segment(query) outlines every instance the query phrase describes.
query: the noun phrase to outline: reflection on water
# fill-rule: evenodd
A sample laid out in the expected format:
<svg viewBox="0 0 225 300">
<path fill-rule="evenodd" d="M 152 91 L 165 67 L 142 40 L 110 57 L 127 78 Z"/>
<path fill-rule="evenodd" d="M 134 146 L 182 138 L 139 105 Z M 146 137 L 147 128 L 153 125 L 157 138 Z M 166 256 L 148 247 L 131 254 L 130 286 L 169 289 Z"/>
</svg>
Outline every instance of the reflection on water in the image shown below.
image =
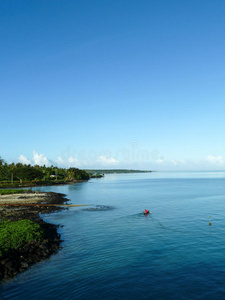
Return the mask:
<svg viewBox="0 0 225 300">
<path fill-rule="evenodd" d="M 167 173 L 130 174 L 122 175 L 108 175 L 101 179 L 91 179 L 92 185 L 88 182 L 65 186 L 35 188 L 41 191 L 53 191 L 67 194 L 71 204 L 89 204 L 89 207 L 75 207 L 42 217 L 48 221 L 65 226 L 59 228 L 63 241 L 63 249 L 49 259 L 34 266 L 14 279 L 1 285 L 0 290 L 0 298 L 5 299 L 181 299 L 223 299 L 225 291 L 223 281 L 225 273 L 225 244 L 224 240 L 225 232 L 224 212 L 225 208 L 225 172 Z M 144 208 L 150 210 L 153 214 L 143 215 Z M 208 226 L 210 215 L 212 226 Z"/>
</svg>

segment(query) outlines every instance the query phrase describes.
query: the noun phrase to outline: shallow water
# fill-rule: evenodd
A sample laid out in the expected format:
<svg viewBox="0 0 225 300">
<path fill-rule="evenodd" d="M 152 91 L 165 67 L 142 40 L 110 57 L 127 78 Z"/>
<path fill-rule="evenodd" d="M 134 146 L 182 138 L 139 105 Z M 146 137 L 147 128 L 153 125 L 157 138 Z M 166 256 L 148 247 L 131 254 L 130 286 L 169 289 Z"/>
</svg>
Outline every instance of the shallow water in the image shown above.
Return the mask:
<svg viewBox="0 0 225 300">
<path fill-rule="evenodd" d="M 64 225 L 59 230 L 64 241 L 62 250 L 47 260 L 33 266 L 27 271 L 0 286 L 0 299 L 7 299 L 221 299 L 225 298 L 225 287 L 224 283 L 225 271 L 225 172 L 204 172 L 170 173 L 159 173 L 108 175 L 101 179 L 93 179 L 87 182 L 74 185 L 36 188 L 41 191 L 53 191 L 67 194 L 71 204 L 87 204 L 91 206 L 74 208 L 43 216 L 44 220 L 57 224 Z M 153 213 L 145 217 L 143 213 L 144 209 L 149 209 Z M 209 227 L 209 216 L 213 225 Z"/>
</svg>

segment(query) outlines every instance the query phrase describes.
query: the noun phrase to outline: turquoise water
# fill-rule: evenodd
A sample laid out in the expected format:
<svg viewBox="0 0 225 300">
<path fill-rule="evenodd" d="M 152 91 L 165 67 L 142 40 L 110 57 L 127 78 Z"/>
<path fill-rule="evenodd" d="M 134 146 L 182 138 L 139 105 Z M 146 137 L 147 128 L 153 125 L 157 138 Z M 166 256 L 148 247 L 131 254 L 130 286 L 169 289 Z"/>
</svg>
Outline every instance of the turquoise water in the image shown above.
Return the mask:
<svg viewBox="0 0 225 300">
<path fill-rule="evenodd" d="M 225 172 L 203 172 L 171 173 L 159 173 L 108 175 L 101 179 L 93 179 L 87 182 L 74 185 L 37 188 L 42 191 L 53 191 L 67 194 L 71 204 L 90 204 L 89 209 L 82 207 L 74 208 L 42 217 L 47 221 L 62 225 L 59 229 L 63 240 L 63 249 L 49 259 L 33 266 L 27 271 L 0 286 L 0 299 L 7 299 L 225 299 Z M 147 216 L 142 213 L 144 209 L 149 209 L 153 213 Z M 208 226 L 210 215 L 212 226 Z M 97 205 L 104 206 L 102 211 Z"/>
</svg>

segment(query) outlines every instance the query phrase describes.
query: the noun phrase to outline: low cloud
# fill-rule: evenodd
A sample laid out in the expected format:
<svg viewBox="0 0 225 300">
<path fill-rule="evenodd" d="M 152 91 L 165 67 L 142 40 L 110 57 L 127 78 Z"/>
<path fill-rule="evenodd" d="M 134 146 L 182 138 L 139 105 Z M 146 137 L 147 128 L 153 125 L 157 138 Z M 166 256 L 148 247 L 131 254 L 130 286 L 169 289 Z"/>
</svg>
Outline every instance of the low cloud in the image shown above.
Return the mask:
<svg viewBox="0 0 225 300">
<path fill-rule="evenodd" d="M 57 165 L 59 165 L 61 167 L 76 167 L 80 166 L 80 164 L 79 160 L 72 156 L 70 156 L 67 160 L 62 158 L 63 157 L 58 157 L 56 161 Z"/>
<path fill-rule="evenodd" d="M 39 154 L 35 151 L 33 151 L 33 160 L 35 165 L 38 165 L 42 166 L 43 165 L 50 166 L 51 164 L 50 160 L 43 154 Z"/>
<path fill-rule="evenodd" d="M 175 159 L 170 161 L 174 166 L 178 166 L 183 165 L 186 163 L 184 160 L 179 160 Z"/>
<path fill-rule="evenodd" d="M 165 163 L 164 162 L 164 158 L 162 157 L 159 158 L 154 161 L 159 164 Z"/>
<path fill-rule="evenodd" d="M 18 163 L 19 161 L 20 163 L 28 165 L 32 163 L 31 162 L 28 158 L 23 155 L 20 155 L 18 159 Z"/>
<path fill-rule="evenodd" d="M 46 155 L 37 153 L 36 151 L 33 151 L 33 155 L 32 160 L 21 154 L 18 158 L 18 162 L 25 164 L 40 165 L 44 165 L 48 166 L 52 165 L 56 165 L 60 167 L 67 168 L 74 167 L 86 169 L 109 168 L 142 169 L 146 170 L 169 171 L 190 171 L 207 170 L 205 171 L 224 170 L 225 168 L 225 158 L 221 155 L 216 156 L 210 155 L 200 160 L 186 160 L 176 159 L 176 158 L 168 160 L 161 156 L 156 156 L 151 159 L 134 160 L 129 159 L 116 159 L 118 158 L 113 156 L 107 155 L 97 155 L 97 152 L 91 155 L 83 155 L 83 157 L 77 157 L 73 155 L 64 156 L 60 156 L 54 161 L 49 160 Z"/>
<path fill-rule="evenodd" d="M 94 156 L 91 158 L 87 160 L 87 159 L 80 160 L 73 156 L 69 156 L 68 158 L 62 157 L 61 156 L 57 158 L 56 162 L 58 166 L 63 167 L 67 167 L 67 168 L 71 167 L 88 168 L 95 168 L 102 167 L 107 166 L 105 167 L 116 166 L 114 165 L 120 162 L 113 157 L 108 158 L 107 156 L 102 155 L 100 156 L 95 158 Z"/>
<path fill-rule="evenodd" d="M 35 151 L 33 151 L 33 157 L 34 158 L 30 159 L 25 156 L 21 154 L 18 158 L 17 161 L 24 164 L 38 165 L 42 166 L 43 165 L 49 166 L 55 163 L 51 161 L 43 154 L 39 154 Z"/>
<path fill-rule="evenodd" d="M 225 165 L 225 162 L 223 156 L 219 155 L 221 156 L 215 156 L 209 155 L 208 157 L 207 155 L 206 161 L 211 164 L 221 166 Z"/>
<path fill-rule="evenodd" d="M 53 165 L 57 165 L 60 167 L 68 168 L 72 167 L 85 168 L 95 168 L 107 166 L 106 167 L 114 166 L 119 163 L 119 161 L 113 157 L 108 157 L 104 155 L 100 155 L 100 156 L 95 158 L 94 155 L 92 158 L 84 160 L 80 160 L 73 156 L 69 156 L 68 158 L 59 156 L 56 161 L 52 161 L 47 158 L 44 154 L 40 154 L 35 151 L 33 151 L 33 156 L 32 160 L 29 159 L 23 155 L 19 155 L 18 161 L 25 164 L 40 165 L 40 166 L 44 165 L 48 166 Z"/>
<path fill-rule="evenodd" d="M 106 166 L 110 165 L 114 165 L 120 162 L 113 157 L 107 158 L 107 156 L 102 155 L 101 157 L 100 155 L 97 161 L 99 163 L 103 165 L 108 165 Z"/>
</svg>

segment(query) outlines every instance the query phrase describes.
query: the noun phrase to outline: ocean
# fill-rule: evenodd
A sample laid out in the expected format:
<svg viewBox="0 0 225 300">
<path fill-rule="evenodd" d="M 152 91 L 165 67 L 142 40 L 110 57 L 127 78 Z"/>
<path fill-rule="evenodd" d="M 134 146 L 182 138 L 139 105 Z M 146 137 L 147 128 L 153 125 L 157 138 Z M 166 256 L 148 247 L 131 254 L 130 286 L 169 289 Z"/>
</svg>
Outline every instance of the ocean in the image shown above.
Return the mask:
<svg viewBox="0 0 225 300">
<path fill-rule="evenodd" d="M 110 174 L 100 179 L 91 179 L 90 181 L 71 185 L 34 188 L 40 191 L 52 191 L 66 194 L 70 204 L 86 204 L 90 206 L 82 207 L 72 207 L 66 210 L 42 216 L 48 222 L 60 225 L 59 230 L 63 240 L 62 245 L 63 249 L 48 259 L 32 266 L 27 271 L 0 285 L 0 299 L 144 299 L 225 299 L 225 172 L 154 172 L 152 173 Z M 145 209 L 151 210 L 151 214 L 147 215 L 142 214 Z"/>
</svg>

